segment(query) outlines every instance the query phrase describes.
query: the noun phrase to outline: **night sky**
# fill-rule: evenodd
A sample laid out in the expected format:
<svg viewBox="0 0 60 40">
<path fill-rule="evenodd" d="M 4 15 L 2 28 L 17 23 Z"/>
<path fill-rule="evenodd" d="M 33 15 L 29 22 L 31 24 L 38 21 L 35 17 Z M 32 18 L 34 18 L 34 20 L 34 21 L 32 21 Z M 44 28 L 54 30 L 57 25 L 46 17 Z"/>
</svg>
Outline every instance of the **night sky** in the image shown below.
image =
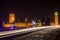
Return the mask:
<svg viewBox="0 0 60 40">
<path fill-rule="evenodd" d="M 8 21 L 8 16 L 9 12 L 13 11 L 14 12 L 15 12 L 16 17 L 16 21 L 20 21 L 26 17 L 28 17 L 30 19 L 34 19 L 34 18 L 38 20 L 39 19 L 43 18 L 44 16 L 46 18 L 47 17 L 52 19 L 53 18 L 53 14 L 57 9 L 60 13 L 60 1 L 58 1 L 52 0 L 54 1 L 50 0 L 51 1 L 47 0 L 48 1 L 44 0 L 39 0 L 41 1 L 34 0 L 36 1 L 30 0 L 31 1 L 27 0 L 24 1 L 20 0 L 9 0 L 11 1 L 7 0 L 9 1 L 5 0 L 1 0 L 3 1 L 0 1 L 0 19 L 5 20 L 3 21 Z M 59 15 L 60 15 L 60 14 L 59 13 Z"/>
</svg>

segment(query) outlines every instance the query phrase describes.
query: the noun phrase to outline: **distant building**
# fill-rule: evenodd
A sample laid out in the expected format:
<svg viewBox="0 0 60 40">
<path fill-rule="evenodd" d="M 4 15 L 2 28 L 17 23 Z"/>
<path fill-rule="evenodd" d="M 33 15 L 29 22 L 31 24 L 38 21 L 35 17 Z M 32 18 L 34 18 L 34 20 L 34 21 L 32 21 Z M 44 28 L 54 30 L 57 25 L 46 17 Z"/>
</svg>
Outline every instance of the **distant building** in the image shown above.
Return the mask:
<svg viewBox="0 0 60 40">
<path fill-rule="evenodd" d="M 37 24 L 38 27 L 41 27 L 42 25 L 42 23 L 40 19 Z"/>
<path fill-rule="evenodd" d="M 10 12 L 9 15 L 9 22 L 7 23 L 3 22 L 3 26 L 6 27 L 10 28 L 8 27 L 12 28 L 14 26 L 15 27 L 19 27 L 24 28 L 22 27 L 27 27 L 27 28 L 32 26 L 31 22 L 30 24 L 27 17 L 25 18 L 24 22 L 18 22 L 14 23 L 15 21 L 15 16 L 14 12 Z"/>
<path fill-rule="evenodd" d="M 46 26 L 50 25 L 50 18 L 42 18 L 42 26 Z"/>
<path fill-rule="evenodd" d="M 58 21 L 59 23 L 58 18 L 58 11 L 57 11 L 55 12 L 54 13 L 54 21 L 51 22 L 50 25 L 58 25 L 59 24 Z"/>
<path fill-rule="evenodd" d="M 54 26 L 55 24 L 55 22 L 51 22 L 50 25 L 50 26 Z"/>
<path fill-rule="evenodd" d="M 14 23 L 15 19 L 15 15 L 14 12 L 10 12 L 9 15 L 9 23 Z"/>
<path fill-rule="evenodd" d="M 55 25 L 58 25 L 58 12 L 55 12 Z"/>
<path fill-rule="evenodd" d="M 14 24 L 16 25 L 14 26 L 19 27 L 27 27 L 28 28 L 32 26 L 32 24 L 30 23 L 26 24 L 25 22 L 18 22 Z"/>
<path fill-rule="evenodd" d="M 27 17 L 26 16 L 24 22 L 28 22 L 29 21 Z"/>
</svg>

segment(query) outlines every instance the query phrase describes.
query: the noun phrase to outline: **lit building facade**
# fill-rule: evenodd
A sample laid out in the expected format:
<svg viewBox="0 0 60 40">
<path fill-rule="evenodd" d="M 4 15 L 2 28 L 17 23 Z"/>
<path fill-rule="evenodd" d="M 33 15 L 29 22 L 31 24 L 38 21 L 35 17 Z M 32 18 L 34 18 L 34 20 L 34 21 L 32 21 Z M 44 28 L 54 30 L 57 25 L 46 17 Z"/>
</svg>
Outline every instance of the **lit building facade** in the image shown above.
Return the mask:
<svg viewBox="0 0 60 40">
<path fill-rule="evenodd" d="M 24 22 L 19 22 L 15 23 L 16 28 L 17 27 L 19 27 L 24 28 L 22 27 L 28 28 L 32 26 L 31 22 L 30 24 L 29 22 L 28 25 Z"/>
<path fill-rule="evenodd" d="M 42 25 L 42 23 L 40 19 L 39 22 L 37 24 L 38 27 L 41 27 Z"/>
<path fill-rule="evenodd" d="M 58 25 L 58 12 L 55 12 L 55 25 Z"/>
<path fill-rule="evenodd" d="M 10 12 L 9 15 L 9 22 L 5 24 L 5 22 L 3 22 L 3 27 L 8 27 L 8 28 L 12 26 L 13 25 L 17 27 L 25 28 L 24 27 L 26 28 L 31 27 L 32 24 L 28 22 L 28 18 L 25 18 L 25 22 L 20 22 L 14 23 L 15 21 L 15 16 L 14 12 Z"/>
<path fill-rule="evenodd" d="M 9 15 L 9 22 L 5 23 L 4 21 L 3 23 L 3 27 L 5 27 L 9 28 L 15 26 L 13 27 L 24 28 L 29 28 L 33 26 L 31 22 L 30 23 L 27 17 L 26 17 L 24 21 L 25 22 L 16 22 L 15 24 L 15 16 L 14 12 L 10 12 Z M 40 26 L 38 27 L 42 26 L 42 24 L 40 21 L 37 26 Z"/>
<path fill-rule="evenodd" d="M 15 15 L 12 11 L 10 14 L 9 12 L 9 23 L 14 23 L 15 19 Z"/>
</svg>

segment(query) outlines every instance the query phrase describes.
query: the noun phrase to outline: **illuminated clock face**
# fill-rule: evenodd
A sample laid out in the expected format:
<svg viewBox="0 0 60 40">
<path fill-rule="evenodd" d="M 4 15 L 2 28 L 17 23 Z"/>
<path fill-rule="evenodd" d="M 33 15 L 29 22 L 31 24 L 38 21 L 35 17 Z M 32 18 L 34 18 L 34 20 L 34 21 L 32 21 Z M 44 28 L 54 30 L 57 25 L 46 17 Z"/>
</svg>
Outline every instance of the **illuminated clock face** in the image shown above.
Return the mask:
<svg viewBox="0 0 60 40">
<path fill-rule="evenodd" d="M 58 12 L 55 12 L 55 15 L 58 15 Z"/>
</svg>

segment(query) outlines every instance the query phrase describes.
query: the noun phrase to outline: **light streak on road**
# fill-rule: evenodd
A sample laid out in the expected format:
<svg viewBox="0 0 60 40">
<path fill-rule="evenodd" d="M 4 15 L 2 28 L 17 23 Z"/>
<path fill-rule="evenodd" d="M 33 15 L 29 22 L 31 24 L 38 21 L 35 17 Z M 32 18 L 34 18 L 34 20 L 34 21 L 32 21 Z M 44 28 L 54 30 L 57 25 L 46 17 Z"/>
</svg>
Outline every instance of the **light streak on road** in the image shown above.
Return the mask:
<svg viewBox="0 0 60 40">
<path fill-rule="evenodd" d="M 38 30 L 40 30 L 48 28 L 54 28 L 52 27 L 57 28 L 59 27 L 49 26 L 44 26 L 42 27 L 37 27 L 24 29 L 16 30 L 8 31 L 0 32 L 0 38 L 9 37 L 7 36 L 12 36 L 20 34 L 26 33 Z"/>
</svg>

